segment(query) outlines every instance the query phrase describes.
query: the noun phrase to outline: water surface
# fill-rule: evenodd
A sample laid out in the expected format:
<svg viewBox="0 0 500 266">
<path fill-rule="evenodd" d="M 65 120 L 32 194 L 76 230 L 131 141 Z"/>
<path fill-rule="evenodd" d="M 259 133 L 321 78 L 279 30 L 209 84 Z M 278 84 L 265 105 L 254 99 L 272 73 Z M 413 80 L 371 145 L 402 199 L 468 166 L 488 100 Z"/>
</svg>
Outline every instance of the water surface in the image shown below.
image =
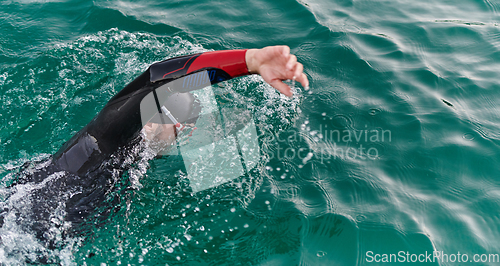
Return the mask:
<svg viewBox="0 0 500 266">
<path fill-rule="evenodd" d="M 366 254 L 394 254 L 402 251 L 414 254 L 437 251 L 447 254 L 500 254 L 500 185 L 498 179 L 500 151 L 500 123 L 497 73 L 500 69 L 500 33 L 498 23 L 498 3 L 486 0 L 394 1 L 200 1 L 25 1 L 1 1 L 0 25 L 0 166 L 2 207 L 17 204 L 29 209 L 30 187 L 7 188 L 23 164 L 42 160 L 57 151 L 62 144 L 89 122 L 111 97 L 154 62 L 175 56 L 213 50 L 260 47 L 279 44 L 288 44 L 303 64 L 311 83 L 310 91 L 300 89 L 293 99 L 281 96 L 256 76 L 235 79 L 219 86 L 231 100 L 243 103 L 253 112 L 258 129 L 262 158 L 252 174 L 221 187 L 192 195 L 184 174 L 168 158 L 138 161 L 123 177 L 130 188 L 122 199 L 119 211 L 82 238 L 61 239 L 61 249 L 48 250 L 31 235 L 7 220 L 1 229 L 0 261 L 7 265 L 21 265 L 37 256 L 49 257 L 51 262 L 66 265 L 321 265 L 375 265 Z M 428 262 L 429 265 L 452 265 L 458 262 Z M 484 262 L 470 265 L 496 265 Z"/>
</svg>

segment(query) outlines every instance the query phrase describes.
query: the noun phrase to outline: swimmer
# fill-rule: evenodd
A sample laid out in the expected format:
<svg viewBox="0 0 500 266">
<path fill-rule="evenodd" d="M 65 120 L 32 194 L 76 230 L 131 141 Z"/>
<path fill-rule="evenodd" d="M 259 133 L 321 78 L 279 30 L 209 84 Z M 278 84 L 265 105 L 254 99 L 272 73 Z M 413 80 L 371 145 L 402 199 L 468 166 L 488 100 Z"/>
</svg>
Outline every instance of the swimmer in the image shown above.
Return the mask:
<svg viewBox="0 0 500 266">
<path fill-rule="evenodd" d="M 45 242 L 54 243 L 56 237 L 49 229 L 55 226 L 51 214 L 62 205 L 66 213 L 64 219 L 55 225 L 70 234 L 71 228 L 84 223 L 86 218 L 93 214 L 106 200 L 110 204 L 109 194 L 120 180 L 116 178 L 118 170 L 120 176 L 124 169 L 120 168 L 130 152 L 129 148 L 146 139 L 161 139 L 171 145 L 175 142 L 176 136 L 179 132 L 194 125 L 193 113 L 197 113 L 195 101 L 192 96 L 184 91 L 173 91 L 168 99 L 181 104 L 172 104 L 173 107 L 160 106 L 155 92 L 157 88 L 185 77 L 190 74 L 206 70 L 211 72 L 209 83 L 213 84 L 237 77 L 252 74 L 259 74 L 268 83 L 280 92 L 289 97 L 293 95 L 291 88 L 282 81 L 294 79 L 308 88 L 308 80 L 303 71 L 303 66 L 286 46 L 273 46 L 259 49 L 216 51 L 173 58 L 153 64 L 143 73 L 114 96 L 88 124 L 63 145 L 61 149 L 48 160 L 31 169 L 22 171 L 14 185 L 25 184 L 43 184 L 43 188 L 35 189 L 30 193 L 32 205 L 27 217 L 19 217 L 18 219 L 31 222 L 25 226 Z M 142 123 L 140 105 L 142 100 L 152 92 L 155 96 L 158 112 L 163 114 L 161 123 Z M 0 224 L 3 218 L 0 212 Z"/>
</svg>

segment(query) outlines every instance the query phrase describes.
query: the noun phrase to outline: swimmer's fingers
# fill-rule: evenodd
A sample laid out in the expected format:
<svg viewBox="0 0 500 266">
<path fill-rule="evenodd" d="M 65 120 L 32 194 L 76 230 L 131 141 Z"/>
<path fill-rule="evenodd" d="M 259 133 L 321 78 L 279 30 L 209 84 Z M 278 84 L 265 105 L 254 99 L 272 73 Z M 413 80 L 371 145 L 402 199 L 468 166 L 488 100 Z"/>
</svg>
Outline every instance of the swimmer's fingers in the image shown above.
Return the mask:
<svg viewBox="0 0 500 266">
<path fill-rule="evenodd" d="M 293 79 L 298 79 L 296 78 L 300 77 L 303 71 L 303 65 L 300 63 L 296 63 L 295 68 L 293 72 L 294 73 L 293 75 Z"/>
<path fill-rule="evenodd" d="M 297 58 L 296 57 L 292 55 L 287 64 L 287 68 L 289 71 L 293 71 L 293 77 L 290 79 L 294 79 L 299 82 L 300 82 L 303 87 L 308 87 L 309 83 L 307 77 L 303 72 L 303 66 L 301 63 L 297 62 Z M 289 64 L 293 64 L 292 65 L 290 69 Z"/>
<path fill-rule="evenodd" d="M 276 46 L 278 50 L 281 50 L 281 53 L 284 58 L 288 58 L 290 55 L 290 48 L 288 46 L 284 45 L 279 45 L 281 46 Z"/>
<path fill-rule="evenodd" d="M 300 72 L 296 72 L 295 76 L 294 74 L 294 79 L 299 82 L 300 82 L 303 87 L 305 88 L 309 86 L 309 82 L 307 77 L 301 70 Z"/>
<path fill-rule="evenodd" d="M 303 66 L 302 64 L 297 62 L 295 66 L 295 69 L 293 73 L 293 79 L 301 83 L 301 84 L 304 88 L 309 86 L 309 82 L 306 75 L 303 72 Z"/>
<path fill-rule="evenodd" d="M 292 97 L 293 95 L 293 94 L 290 87 L 281 81 L 281 80 L 276 79 L 272 81 L 269 84 L 280 92 L 289 97 Z"/>
<path fill-rule="evenodd" d="M 290 97 L 293 95 L 290 87 L 282 82 L 284 80 L 291 80 L 293 79 L 301 83 L 302 86 L 307 87 L 309 84 L 307 78 L 303 72 L 303 65 L 297 61 L 297 57 L 290 53 L 290 48 L 287 46 L 274 46 L 270 47 L 266 47 L 262 49 L 251 49 L 247 50 L 245 57 L 249 73 L 256 74 L 260 74 L 265 81 L 282 93 Z"/>
<path fill-rule="evenodd" d="M 307 76 L 303 73 L 297 78 L 297 82 L 298 80 L 302 85 L 304 88 L 308 88 L 309 86 L 309 82 Z"/>
<path fill-rule="evenodd" d="M 297 59 L 295 55 L 289 55 L 286 65 L 286 70 L 294 70 L 292 69 L 296 68 L 297 63 Z"/>
<path fill-rule="evenodd" d="M 276 79 L 269 83 L 269 84 L 280 92 L 289 97 L 293 97 L 293 93 L 290 87 L 281 80 Z M 295 80 L 301 83 L 304 88 L 308 87 L 309 85 L 309 83 L 307 77 L 304 73 L 300 73 L 302 74 L 297 78 Z"/>
</svg>

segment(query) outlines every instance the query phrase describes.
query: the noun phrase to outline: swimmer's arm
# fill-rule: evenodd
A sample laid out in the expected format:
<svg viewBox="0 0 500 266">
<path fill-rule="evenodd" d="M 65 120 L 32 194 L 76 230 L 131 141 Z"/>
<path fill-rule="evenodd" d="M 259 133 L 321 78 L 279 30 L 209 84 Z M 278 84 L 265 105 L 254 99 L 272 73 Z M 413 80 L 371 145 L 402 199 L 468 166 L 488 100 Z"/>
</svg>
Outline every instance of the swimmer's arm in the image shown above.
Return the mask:
<svg viewBox="0 0 500 266">
<path fill-rule="evenodd" d="M 302 84 L 303 87 L 308 87 L 309 83 L 307 78 L 303 71 L 303 65 L 297 61 L 297 59 L 295 55 L 290 54 L 290 48 L 287 46 L 272 46 L 259 49 L 250 49 L 246 51 L 245 58 L 248 72 L 252 74 L 260 74 L 265 81 L 282 93 L 289 97 L 292 97 L 292 92 L 289 86 L 282 82 L 283 80 L 294 79 Z"/>
<path fill-rule="evenodd" d="M 221 69 L 228 73 L 232 78 L 244 75 L 253 74 L 260 74 L 265 81 L 282 93 L 290 97 L 293 95 L 289 86 L 281 81 L 295 79 L 305 87 L 309 85 L 307 77 L 303 72 L 303 65 L 297 61 L 296 56 L 291 54 L 289 46 L 271 46 L 260 49 L 236 50 L 228 50 L 208 52 L 203 53 L 196 57 L 190 65 L 187 71 L 187 75 L 204 68 L 212 67 Z"/>
</svg>

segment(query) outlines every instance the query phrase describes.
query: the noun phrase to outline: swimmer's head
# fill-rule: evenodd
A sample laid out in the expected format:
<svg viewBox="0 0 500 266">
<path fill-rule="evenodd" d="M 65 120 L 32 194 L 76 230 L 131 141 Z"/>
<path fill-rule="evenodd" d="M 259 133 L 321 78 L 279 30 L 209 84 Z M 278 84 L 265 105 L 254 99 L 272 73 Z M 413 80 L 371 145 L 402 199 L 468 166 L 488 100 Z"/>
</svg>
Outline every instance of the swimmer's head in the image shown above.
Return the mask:
<svg viewBox="0 0 500 266">
<path fill-rule="evenodd" d="M 201 110 L 201 105 L 198 99 L 196 99 L 189 91 L 184 93 L 174 93 L 168 97 L 161 107 L 162 113 L 158 113 L 144 125 L 143 129 L 144 137 L 147 141 L 163 142 L 163 145 L 169 146 L 174 143 L 178 133 L 179 125 L 189 127 L 193 127 L 199 117 Z"/>
<path fill-rule="evenodd" d="M 149 119 L 146 123 L 164 124 L 175 124 L 179 123 L 184 124 L 194 124 L 197 120 L 200 114 L 201 110 L 201 105 L 199 100 L 194 97 L 191 93 L 187 92 L 183 93 L 174 93 L 167 98 L 163 103 L 159 103 L 161 107 L 167 109 L 167 114 L 165 111 L 159 112 L 154 102 L 149 103 L 154 106 L 154 113 L 153 117 Z"/>
<path fill-rule="evenodd" d="M 201 111 L 201 106 L 199 100 L 194 97 L 191 93 L 187 92 L 183 93 L 175 93 L 168 97 L 164 104 L 164 105 L 177 121 L 172 121 L 168 116 L 165 122 L 169 124 L 175 124 L 178 122 L 182 124 L 184 123 L 189 124 L 194 124 L 197 120 Z"/>
</svg>

